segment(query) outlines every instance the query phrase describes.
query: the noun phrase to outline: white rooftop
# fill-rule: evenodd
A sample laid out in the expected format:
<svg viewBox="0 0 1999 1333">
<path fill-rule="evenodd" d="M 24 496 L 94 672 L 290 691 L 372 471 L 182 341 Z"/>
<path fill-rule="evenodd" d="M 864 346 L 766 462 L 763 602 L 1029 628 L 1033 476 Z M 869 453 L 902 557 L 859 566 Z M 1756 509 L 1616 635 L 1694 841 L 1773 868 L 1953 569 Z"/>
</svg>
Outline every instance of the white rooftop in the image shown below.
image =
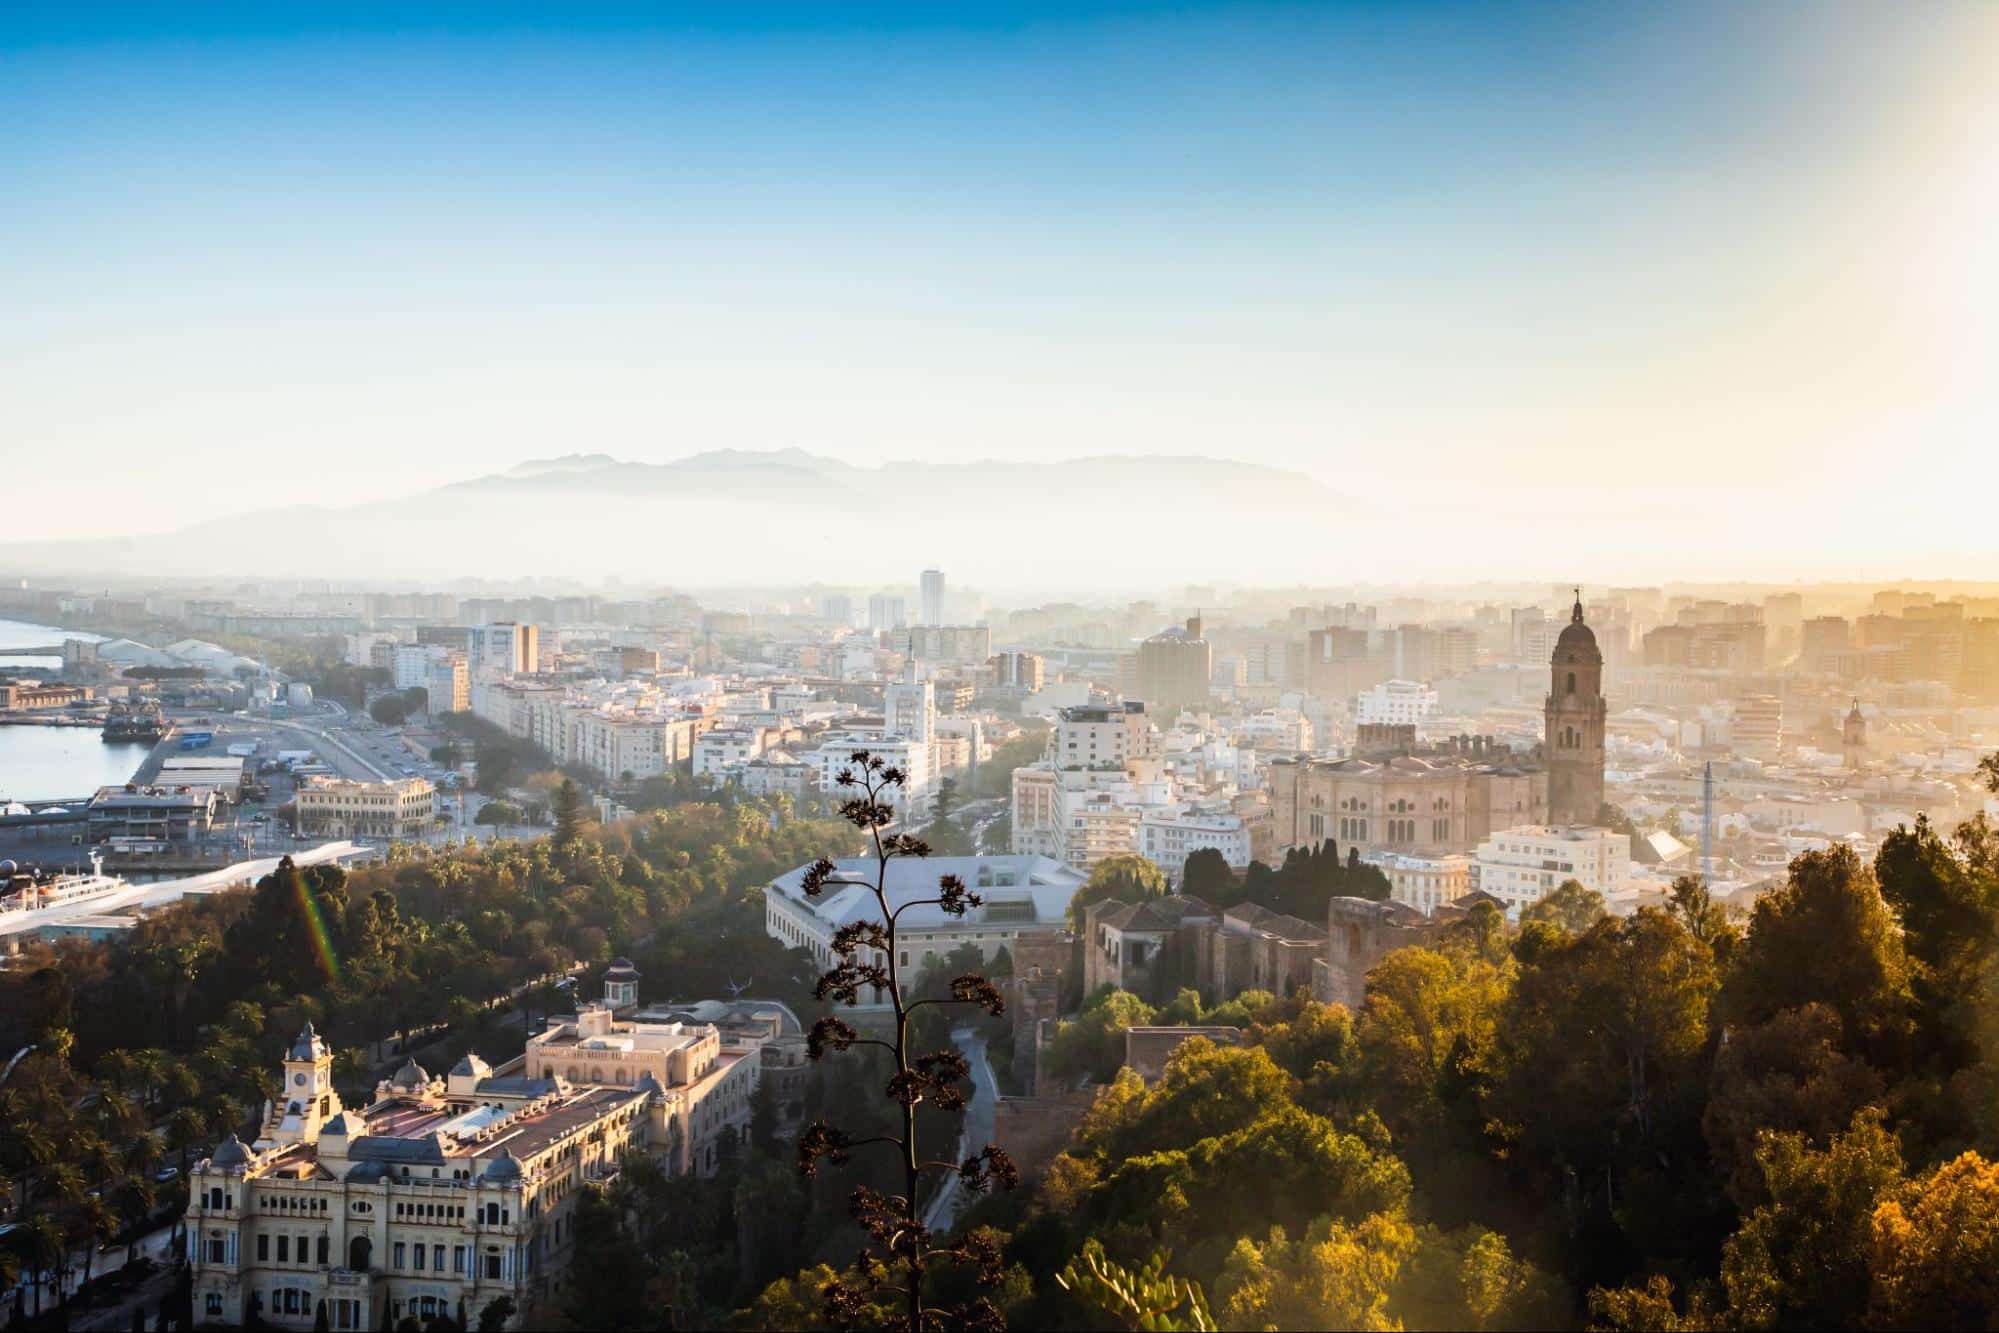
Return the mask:
<svg viewBox="0 0 1999 1333">
<path fill-rule="evenodd" d="M 1086 881 L 1082 873 L 1052 859 L 1035 855 L 893 858 L 887 866 L 887 897 L 892 911 L 910 902 L 936 896 L 940 877 L 952 873 L 989 904 L 1032 902 L 1036 923 L 1052 925 L 1065 921 L 1070 900 Z M 800 886 L 808 867 L 802 866 L 772 881 L 771 888 L 835 927 L 865 920 L 881 920 L 871 889 L 864 884 L 829 884 L 816 899 L 805 896 Z M 898 922 L 906 928 L 936 929 L 956 920 L 932 904 L 903 911 Z M 836 870 L 842 875 L 872 880 L 878 865 L 872 857 L 836 860 Z M 974 908 L 961 920 L 973 923 L 983 919 L 984 909 Z"/>
</svg>

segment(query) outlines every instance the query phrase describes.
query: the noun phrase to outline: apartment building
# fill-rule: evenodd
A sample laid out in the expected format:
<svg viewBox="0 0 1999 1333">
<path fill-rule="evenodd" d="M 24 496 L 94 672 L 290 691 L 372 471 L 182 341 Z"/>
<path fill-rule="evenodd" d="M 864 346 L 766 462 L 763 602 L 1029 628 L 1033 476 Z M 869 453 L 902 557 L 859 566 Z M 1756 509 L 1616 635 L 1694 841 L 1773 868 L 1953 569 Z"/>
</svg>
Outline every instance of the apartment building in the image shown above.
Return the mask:
<svg viewBox="0 0 1999 1333">
<path fill-rule="evenodd" d="M 1245 869 L 1253 858 L 1252 831 L 1247 820 L 1228 809 L 1190 805 L 1146 809 L 1138 816 L 1137 851 L 1156 865 L 1177 884 L 1189 855 L 1201 849 L 1217 850 L 1232 869 Z"/>
<path fill-rule="evenodd" d="M 1440 908 L 1455 902 L 1472 890 L 1476 867 L 1472 857 L 1460 853 L 1427 857 L 1388 852 L 1375 852 L 1362 857 L 1363 861 L 1382 871 L 1391 886 L 1391 900 L 1430 915 Z"/>
<path fill-rule="evenodd" d="M 1502 901 L 1511 917 L 1550 894 L 1566 880 L 1575 879 L 1585 887 L 1608 896 L 1623 890 L 1631 872 L 1628 835 L 1600 827 L 1523 825 L 1496 831 L 1477 848 L 1478 889 Z"/>
</svg>

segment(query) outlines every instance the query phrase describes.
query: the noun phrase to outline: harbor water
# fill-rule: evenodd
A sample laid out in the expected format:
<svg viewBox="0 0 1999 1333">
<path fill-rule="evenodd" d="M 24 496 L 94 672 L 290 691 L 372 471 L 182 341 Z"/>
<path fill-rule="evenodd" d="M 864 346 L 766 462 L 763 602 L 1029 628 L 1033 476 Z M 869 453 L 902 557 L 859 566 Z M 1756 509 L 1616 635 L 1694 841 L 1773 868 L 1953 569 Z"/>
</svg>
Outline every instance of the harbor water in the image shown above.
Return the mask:
<svg viewBox="0 0 1999 1333">
<path fill-rule="evenodd" d="M 0 725 L 0 800 L 31 801 L 88 796 L 101 786 L 120 784 L 130 779 L 152 748 L 147 742 L 106 743 L 96 727 Z M 9 656 L 8 648 L 50 645 L 67 636 L 97 638 L 54 628 L 0 620 L 0 673 L 31 674 L 53 670 L 60 660 Z"/>
</svg>

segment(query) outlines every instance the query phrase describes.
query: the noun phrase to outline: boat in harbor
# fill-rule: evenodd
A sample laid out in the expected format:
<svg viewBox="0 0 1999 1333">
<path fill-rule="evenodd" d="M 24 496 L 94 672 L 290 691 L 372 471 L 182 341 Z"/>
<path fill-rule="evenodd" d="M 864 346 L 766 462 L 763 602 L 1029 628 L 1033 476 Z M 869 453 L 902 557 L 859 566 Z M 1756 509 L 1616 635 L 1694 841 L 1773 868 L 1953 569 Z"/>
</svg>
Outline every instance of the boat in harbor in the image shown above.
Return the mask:
<svg viewBox="0 0 1999 1333">
<path fill-rule="evenodd" d="M 27 911 L 84 902 L 130 887 L 129 882 L 119 876 L 103 874 L 101 854 L 92 851 L 90 870 L 47 870 L 37 867 L 24 867 L 11 860 L 0 860 L 0 912 Z"/>
<path fill-rule="evenodd" d="M 132 741 L 157 742 L 167 734 L 170 725 L 159 704 L 150 699 L 137 706 L 114 705 L 107 717 L 102 732 L 102 738 L 108 742 L 128 742 Z"/>
</svg>

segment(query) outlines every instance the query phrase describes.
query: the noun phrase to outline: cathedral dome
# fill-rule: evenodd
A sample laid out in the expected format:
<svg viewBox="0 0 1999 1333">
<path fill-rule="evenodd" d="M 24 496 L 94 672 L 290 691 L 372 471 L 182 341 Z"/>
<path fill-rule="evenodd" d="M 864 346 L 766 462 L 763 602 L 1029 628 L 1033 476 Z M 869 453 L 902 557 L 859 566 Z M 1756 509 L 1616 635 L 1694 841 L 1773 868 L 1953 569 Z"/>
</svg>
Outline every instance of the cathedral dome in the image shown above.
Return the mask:
<svg viewBox="0 0 1999 1333">
<path fill-rule="evenodd" d="M 1571 622 L 1565 627 L 1557 639 L 1556 650 L 1557 654 L 1569 652 L 1597 654 L 1598 648 L 1594 633 L 1585 622 L 1583 609 L 1579 594 L 1572 610 Z"/>
</svg>

